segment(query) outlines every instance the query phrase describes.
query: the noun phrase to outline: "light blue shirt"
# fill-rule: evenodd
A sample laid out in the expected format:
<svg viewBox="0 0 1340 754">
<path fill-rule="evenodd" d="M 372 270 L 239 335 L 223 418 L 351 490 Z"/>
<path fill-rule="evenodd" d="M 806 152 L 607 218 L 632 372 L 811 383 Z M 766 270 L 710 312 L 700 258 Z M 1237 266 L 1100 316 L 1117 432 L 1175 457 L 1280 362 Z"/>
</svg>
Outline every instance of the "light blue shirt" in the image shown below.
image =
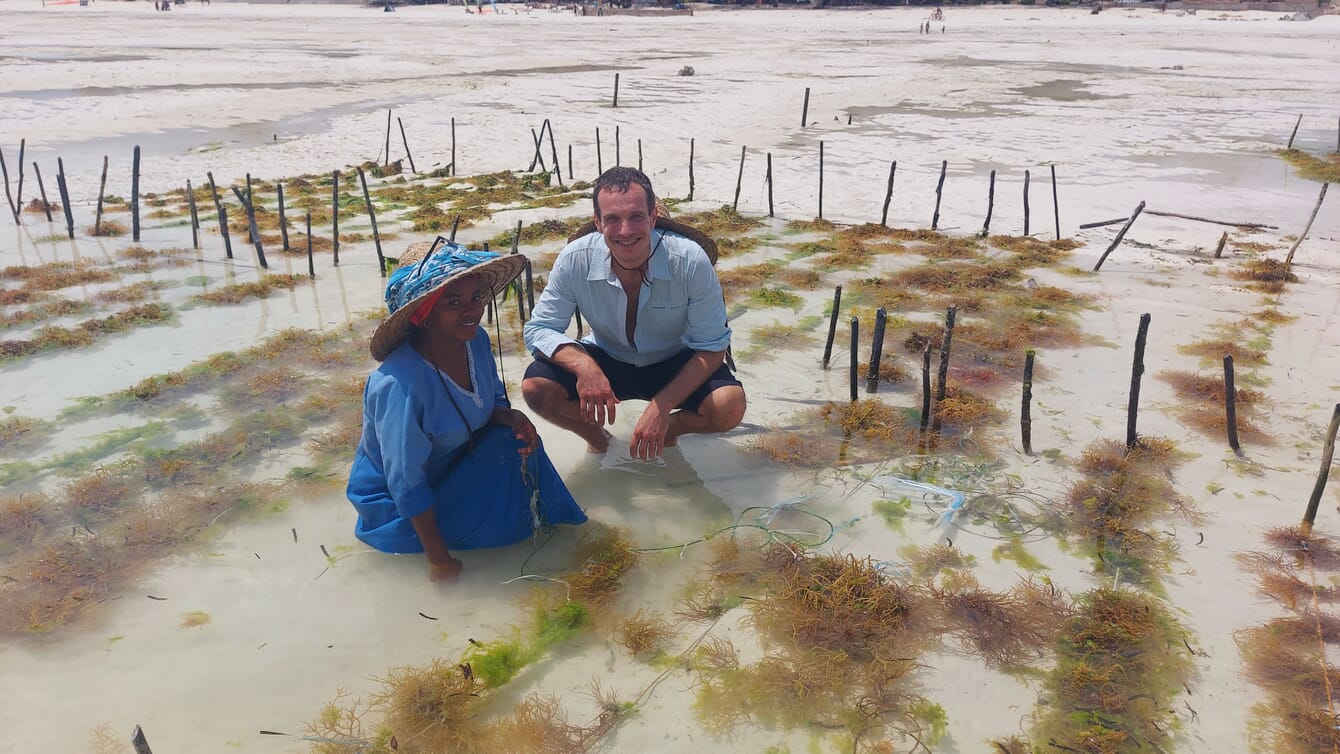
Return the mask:
<svg viewBox="0 0 1340 754">
<path fill-rule="evenodd" d="M 559 254 L 524 332 L 526 347 L 533 353 L 550 357 L 562 345 L 579 342 L 565 334 L 575 310 L 580 311 L 591 332 L 580 342 L 596 345 L 617 360 L 640 367 L 661 361 L 686 348 L 697 351 L 722 352 L 730 346 L 730 335 L 722 289 L 708 256 L 698 244 L 681 236 L 656 230 L 650 235 L 653 251 L 648 268 L 648 283 L 639 290 L 634 342 L 629 344 L 626 333 L 627 294 L 612 268 L 610 252 L 601 233 L 594 232 L 568 244 Z"/>
</svg>

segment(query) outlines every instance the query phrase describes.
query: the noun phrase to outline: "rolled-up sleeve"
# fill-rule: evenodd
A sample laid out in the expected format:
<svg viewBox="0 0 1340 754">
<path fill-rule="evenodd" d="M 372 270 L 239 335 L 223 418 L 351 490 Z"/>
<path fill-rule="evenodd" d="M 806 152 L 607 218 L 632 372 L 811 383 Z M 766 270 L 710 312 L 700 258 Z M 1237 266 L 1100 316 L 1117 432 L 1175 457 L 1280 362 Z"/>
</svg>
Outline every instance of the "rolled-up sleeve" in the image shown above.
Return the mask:
<svg viewBox="0 0 1340 754">
<path fill-rule="evenodd" d="M 730 346 L 731 332 L 727 323 L 727 314 L 722 290 L 718 279 L 706 256 L 702 255 L 700 259 L 689 260 L 686 270 L 686 291 L 688 296 L 687 327 L 683 340 L 684 346 L 695 351 L 722 352 Z"/>
<path fill-rule="evenodd" d="M 427 511 L 433 504 L 433 491 L 427 478 L 426 467 L 433 447 L 431 440 L 424 431 L 418 408 L 398 381 L 385 380 L 369 386 L 367 419 L 374 422 L 381 453 L 380 461 L 385 475 L 387 490 L 401 516 L 408 519 Z"/>
<path fill-rule="evenodd" d="M 560 254 L 550 272 L 547 282 L 536 303 L 530 318 L 523 328 L 523 333 L 526 347 L 533 355 L 551 357 L 561 345 L 578 342 L 565 333 L 577 306 L 576 297 L 572 289 L 573 266 L 570 255 Z"/>
</svg>

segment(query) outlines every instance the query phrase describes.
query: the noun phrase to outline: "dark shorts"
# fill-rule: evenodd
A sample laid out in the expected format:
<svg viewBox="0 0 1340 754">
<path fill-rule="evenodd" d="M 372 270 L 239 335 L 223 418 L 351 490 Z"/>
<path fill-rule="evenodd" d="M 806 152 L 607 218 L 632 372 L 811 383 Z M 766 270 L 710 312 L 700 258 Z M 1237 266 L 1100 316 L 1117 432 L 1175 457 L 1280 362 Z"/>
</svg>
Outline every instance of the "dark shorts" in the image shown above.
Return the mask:
<svg viewBox="0 0 1340 754">
<path fill-rule="evenodd" d="M 685 349 L 663 361 L 640 367 L 616 360 L 601 349 L 591 344 L 580 344 L 602 370 L 619 400 L 650 400 L 676 376 L 696 351 Z M 743 386 L 724 362 L 712 375 L 676 408 L 695 412 L 710 393 L 724 386 Z M 536 360 L 526 370 L 524 379 L 536 377 L 548 379 L 563 385 L 570 400 L 578 399 L 576 375 L 548 361 Z"/>
</svg>

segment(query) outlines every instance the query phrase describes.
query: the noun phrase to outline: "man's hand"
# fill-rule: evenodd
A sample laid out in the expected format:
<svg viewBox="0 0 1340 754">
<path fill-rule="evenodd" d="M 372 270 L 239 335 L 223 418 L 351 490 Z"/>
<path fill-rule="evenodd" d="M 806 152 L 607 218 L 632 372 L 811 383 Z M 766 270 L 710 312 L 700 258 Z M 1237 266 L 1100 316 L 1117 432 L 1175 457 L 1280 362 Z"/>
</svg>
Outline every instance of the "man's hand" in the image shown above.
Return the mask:
<svg viewBox="0 0 1340 754">
<path fill-rule="evenodd" d="M 502 417 L 502 423 L 513 431 L 516 439 L 524 443 L 523 447 L 518 452 L 524 457 L 535 451 L 539 445 L 539 439 L 537 431 L 530 419 L 523 413 L 514 409 L 508 409 Z"/>
<path fill-rule="evenodd" d="M 647 460 L 659 457 L 664 449 L 666 436 L 670 425 L 670 411 L 663 409 L 657 401 L 651 401 L 639 419 L 633 432 L 630 444 L 630 452 L 633 458 Z"/>
<path fill-rule="evenodd" d="M 458 580 L 463 569 L 463 562 L 450 556 L 447 560 L 435 563 L 430 562 L 429 575 L 430 581 L 447 585 L 455 584 Z"/>
<path fill-rule="evenodd" d="M 591 367 L 578 372 L 577 387 L 581 418 L 585 422 L 597 425 L 613 424 L 615 420 L 615 407 L 618 401 L 604 373 L 592 362 Z"/>
</svg>

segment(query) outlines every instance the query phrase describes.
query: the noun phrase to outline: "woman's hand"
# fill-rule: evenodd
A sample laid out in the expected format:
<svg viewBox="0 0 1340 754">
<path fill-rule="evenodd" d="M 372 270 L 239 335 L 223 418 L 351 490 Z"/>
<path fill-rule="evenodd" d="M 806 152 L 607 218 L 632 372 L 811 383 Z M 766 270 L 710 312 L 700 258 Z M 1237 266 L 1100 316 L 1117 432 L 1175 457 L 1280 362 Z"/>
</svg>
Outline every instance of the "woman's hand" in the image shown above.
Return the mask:
<svg viewBox="0 0 1340 754">
<path fill-rule="evenodd" d="M 446 561 L 436 562 L 430 562 L 429 573 L 430 581 L 447 585 L 455 584 L 458 580 L 463 569 L 463 563 L 453 557 L 448 557 Z"/>
<path fill-rule="evenodd" d="M 514 409 L 505 409 L 501 415 L 496 420 L 513 431 L 516 439 L 525 445 L 518 452 L 523 456 L 527 456 L 539 448 L 539 439 L 537 431 L 529 418 L 523 413 Z"/>
</svg>

